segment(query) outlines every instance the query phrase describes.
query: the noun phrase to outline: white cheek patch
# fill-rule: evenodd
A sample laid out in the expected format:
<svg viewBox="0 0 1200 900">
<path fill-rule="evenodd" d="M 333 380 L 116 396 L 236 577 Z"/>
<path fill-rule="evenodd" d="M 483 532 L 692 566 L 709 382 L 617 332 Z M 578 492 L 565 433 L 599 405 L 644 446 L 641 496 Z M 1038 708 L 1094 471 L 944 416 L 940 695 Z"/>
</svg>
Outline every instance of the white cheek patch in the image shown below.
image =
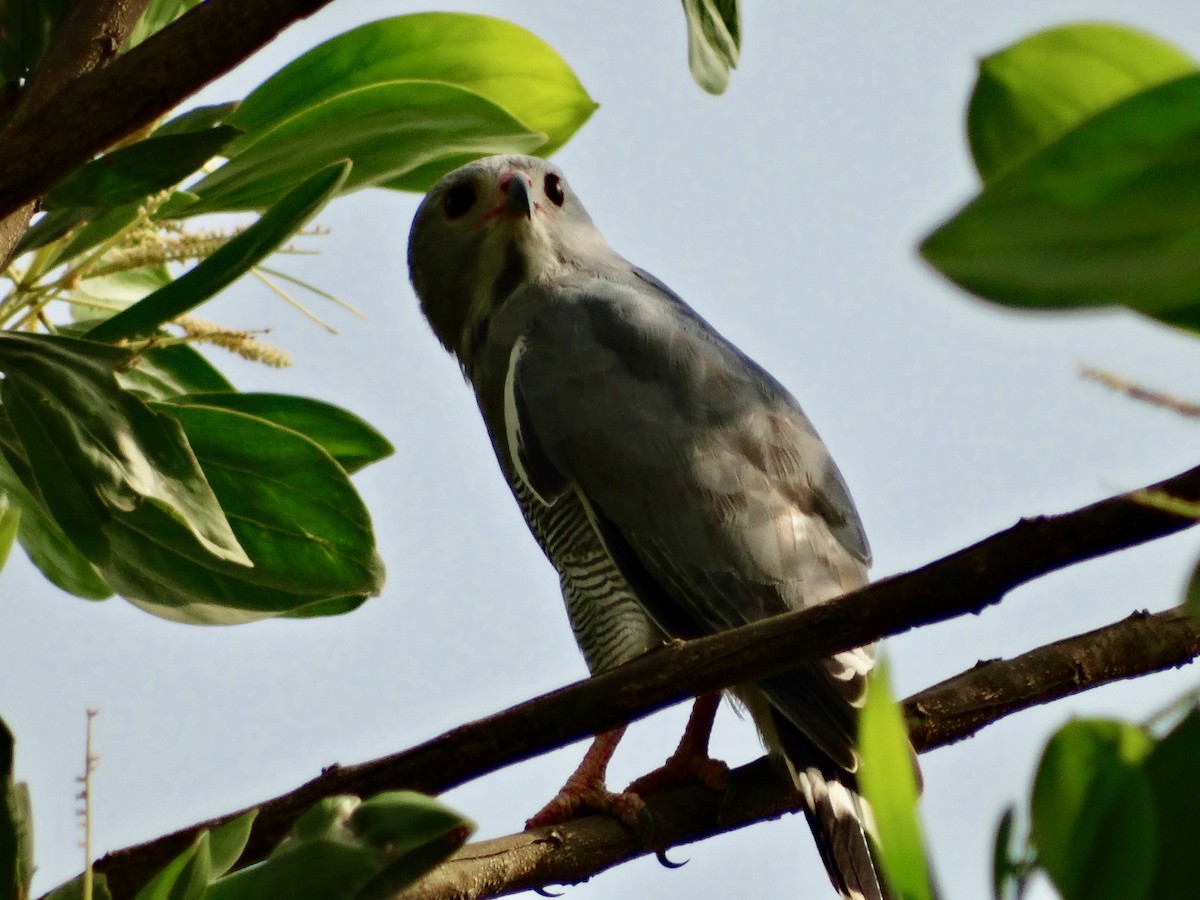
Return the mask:
<svg viewBox="0 0 1200 900">
<path fill-rule="evenodd" d="M 518 337 L 510 353 L 503 389 L 503 413 L 506 444 L 510 460 L 516 475 L 522 485 L 544 506 L 552 506 L 551 502 L 536 489 L 524 462 L 522 450 L 523 444 L 520 427 L 520 417 L 517 404 L 516 389 L 516 374 L 521 359 L 526 349 L 525 337 Z"/>
</svg>

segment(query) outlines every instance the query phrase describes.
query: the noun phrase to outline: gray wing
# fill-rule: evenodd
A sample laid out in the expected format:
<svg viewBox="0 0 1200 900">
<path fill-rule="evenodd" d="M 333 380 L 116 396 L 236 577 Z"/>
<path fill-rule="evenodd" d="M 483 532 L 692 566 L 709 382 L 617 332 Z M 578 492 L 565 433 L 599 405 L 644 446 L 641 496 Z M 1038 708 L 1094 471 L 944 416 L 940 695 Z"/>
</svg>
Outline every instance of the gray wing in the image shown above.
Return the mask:
<svg viewBox="0 0 1200 900">
<path fill-rule="evenodd" d="M 506 429 L 523 478 L 535 492 L 553 494 L 569 484 L 586 506 L 598 533 L 652 617 L 670 634 L 686 638 L 725 629 L 834 598 L 863 584 L 870 551 L 841 474 L 798 404 L 776 381 L 722 338 L 680 300 L 651 278 L 634 271 L 626 280 L 594 281 L 549 297 L 514 348 L 506 381 Z M 857 702 L 870 658 L 858 650 L 760 684 L 773 703 L 837 763 L 854 769 L 852 703 Z"/>
</svg>

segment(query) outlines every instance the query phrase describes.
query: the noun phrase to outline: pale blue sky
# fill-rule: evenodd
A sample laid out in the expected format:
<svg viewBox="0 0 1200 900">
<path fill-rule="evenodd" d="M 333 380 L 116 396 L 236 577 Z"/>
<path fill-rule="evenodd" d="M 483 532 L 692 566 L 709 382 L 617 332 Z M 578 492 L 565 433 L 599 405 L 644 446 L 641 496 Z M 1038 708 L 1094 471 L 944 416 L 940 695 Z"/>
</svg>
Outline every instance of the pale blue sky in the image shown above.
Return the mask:
<svg viewBox="0 0 1200 900">
<path fill-rule="evenodd" d="M 1200 56 L 1200 7 L 1176 2 L 844 3 L 746 2 L 743 61 L 725 97 L 705 96 L 687 76 L 682 12 L 674 1 L 457 3 L 441 8 L 497 13 L 535 31 L 563 53 L 602 108 L 557 157 L 595 221 L 618 251 L 659 276 L 796 394 L 830 445 L 855 495 L 876 554 L 875 576 L 910 569 L 1031 515 L 1062 511 L 1195 465 L 1196 426 L 1114 396 L 1076 377 L 1080 363 L 1095 364 L 1158 387 L 1200 395 L 1200 342 L 1122 313 L 1053 317 L 998 311 L 955 291 L 915 258 L 915 242 L 976 190 L 961 127 L 977 58 L 1037 28 L 1074 19 L 1115 19 L 1148 28 Z M 242 327 L 273 326 L 272 339 L 294 350 L 296 367 L 282 374 L 214 357 L 242 388 L 311 394 L 356 410 L 394 440 L 397 455 L 356 478 L 372 510 L 390 577 L 384 595 L 342 619 L 203 629 L 157 621 L 118 600 L 96 605 L 57 594 L 15 553 L 0 582 L 0 709 L 18 737 L 17 773 L 33 787 L 41 890 L 79 870 L 75 811 L 86 707 L 98 708 L 97 847 L 111 850 L 290 789 L 333 762 L 351 763 L 391 752 L 583 676 L 551 570 L 539 554 L 499 476 L 469 391 L 422 321 L 407 281 L 403 248 L 418 197 L 370 191 L 335 203 L 318 218 L 334 232 L 317 242 L 323 255 L 279 263 L 364 309 L 367 324 L 325 307 L 342 334 L 331 338 L 247 280 L 226 292 L 207 314 Z M 973 665 L 1177 601 L 1200 538 L 1190 533 L 1040 581 L 986 613 L 887 642 L 899 690 L 906 694 Z M 1045 735 L 1072 714 L 1141 716 L 1198 681 L 1188 668 L 1019 715 L 961 745 L 924 756 L 926 825 L 947 898 L 988 897 L 992 832 L 1002 807 L 1023 798 Z M 822 898 L 831 894 L 802 818 L 793 816 L 672 853 L 691 862 L 676 872 L 642 860 L 567 891 L 570 898 Z M 579 745 L 454 791 L 446 799 L 479 822 L 482 837 L 508 833 L 553 793 L 583 751 Z M 360 21 L 429 7 L 337 0 L 325 11 L 291 30 L 251 63 L 202 95 L 206 102 L 237 98 L 297 53 Z M 685 711 L 676 710 L 634 727 L 613 768 L 616 784 L 655 766 L 674 747 Z M 760 752 L 751 724 L 723 712 L 714 747 L 733 763 Z"/>
</svg>

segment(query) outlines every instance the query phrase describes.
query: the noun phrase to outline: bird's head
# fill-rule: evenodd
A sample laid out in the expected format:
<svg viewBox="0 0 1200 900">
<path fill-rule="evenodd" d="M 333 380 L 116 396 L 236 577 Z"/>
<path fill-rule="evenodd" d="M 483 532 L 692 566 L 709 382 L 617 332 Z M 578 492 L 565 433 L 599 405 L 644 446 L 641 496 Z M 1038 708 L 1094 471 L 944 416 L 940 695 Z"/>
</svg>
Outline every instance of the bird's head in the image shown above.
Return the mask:
<svg viewBox="0 0 1200 900">
<path fill-rule="evenodd" d="M 533 281 L 554 279 L 589 266 L 598 260 L 615 258 L 557 167 L 542 159 L 520 156 L 495 156 L 475 161 L 450 173 L 433 186 L 417 211 L 409 238 L 408 259 L 411 279 L 423 312 L 442 344 L 469 367 L 479 335 L 492 315 L 519 288 Z"/>
</svg>

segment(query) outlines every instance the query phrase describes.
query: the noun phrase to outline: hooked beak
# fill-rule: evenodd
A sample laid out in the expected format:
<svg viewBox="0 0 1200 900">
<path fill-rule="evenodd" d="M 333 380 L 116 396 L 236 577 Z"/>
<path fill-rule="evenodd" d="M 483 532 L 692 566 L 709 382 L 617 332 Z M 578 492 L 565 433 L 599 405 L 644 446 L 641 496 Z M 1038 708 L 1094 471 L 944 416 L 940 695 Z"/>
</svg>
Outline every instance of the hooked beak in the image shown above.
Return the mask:
<svg viewBox="0 0 1200 900">
<path fill-rule="evenodd" d="M 517 171 L 508 174 L 500 183 L 500 188 L 505 193 L 504 205 L 507 212 L 516 217 L 531 219 L 535 208 L 535 202 L 532 195 L 532 185 L 528 177 L 525 173 Z"/>
</svg>

